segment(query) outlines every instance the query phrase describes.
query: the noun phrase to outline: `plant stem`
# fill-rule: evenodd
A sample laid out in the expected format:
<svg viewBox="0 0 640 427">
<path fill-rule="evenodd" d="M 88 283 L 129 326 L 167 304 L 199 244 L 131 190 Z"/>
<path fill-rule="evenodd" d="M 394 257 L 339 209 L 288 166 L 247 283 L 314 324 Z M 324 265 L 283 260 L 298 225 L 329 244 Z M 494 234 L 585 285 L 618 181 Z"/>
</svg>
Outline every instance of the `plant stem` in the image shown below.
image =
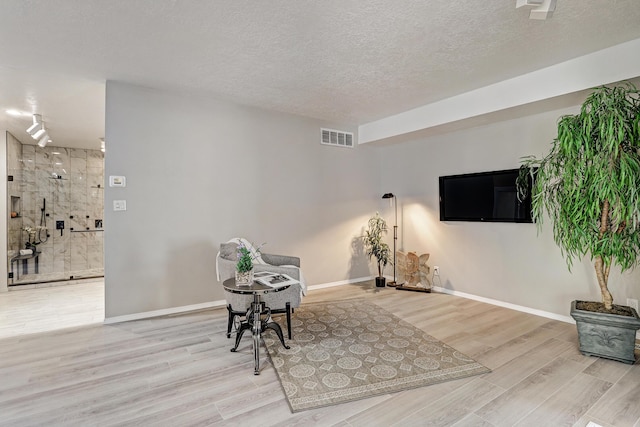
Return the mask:
<svg viewBox="0 0 640 427">
<path fill-rule="evenodd" d="M 607 283 L 603 269 L 604 262 L 602 256 L 599 255 L 595 257 L 595 268 L 596 274 L 602 297 L 602 301 L 608 311 L 612 309 L 613 300 L 612 296 L 607 287 Z"/>
<path fill-rule="evenodd" d="M 613 301 L 612 295 L 608 289 L 608 278 L 612 259 L 609 259 L 609 263 L 604 267 L 605 263 L 601 255 L 597 255 L 595 258 L 595 270 L 602 297 L 602 301 L 608 311 L 612 309 Z M 604 200 L 601 214 L 599 234 L 601 239 L 608 228 L 609 209 L 610 205 L 608 200 Z"/>
</svg>

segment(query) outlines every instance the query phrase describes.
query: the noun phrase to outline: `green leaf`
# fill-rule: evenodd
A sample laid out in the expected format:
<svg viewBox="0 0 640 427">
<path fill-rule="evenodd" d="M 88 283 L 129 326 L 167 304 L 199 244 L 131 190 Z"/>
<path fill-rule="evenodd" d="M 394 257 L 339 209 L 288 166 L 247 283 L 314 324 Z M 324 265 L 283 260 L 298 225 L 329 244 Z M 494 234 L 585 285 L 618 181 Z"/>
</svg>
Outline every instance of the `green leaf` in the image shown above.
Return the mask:
<svg viewBox="0 0 640 427">
<path fill-rule="evenodd" d="M 549 153 L 541 158 L 526 156 L 521 159 L 521 165 L 529 171 L 536 167 L 533 184 L 531 189 L 532 215 L 540 230 L 546 214 L 552 220 L 554 237 L 570 269 L 574 260 L 587 255 L 593 259 L 601 255 L 606 265 L 611 262 L 621 267 L 623 271 L 636 266 L 640 259 L 640 109 L 640 93 L 631 83 L 620 86 L 596 88 L 586 99 L 577 115 L 567 115 L 560 118 L 557 125 L 557 137 L 552 143 Z M 604 233 L 600 233 L 600 225 L 605 199 L 610 205 Z M 621 224 L 625 225 L 623 231 L 619 230 Z"/>
</svg>

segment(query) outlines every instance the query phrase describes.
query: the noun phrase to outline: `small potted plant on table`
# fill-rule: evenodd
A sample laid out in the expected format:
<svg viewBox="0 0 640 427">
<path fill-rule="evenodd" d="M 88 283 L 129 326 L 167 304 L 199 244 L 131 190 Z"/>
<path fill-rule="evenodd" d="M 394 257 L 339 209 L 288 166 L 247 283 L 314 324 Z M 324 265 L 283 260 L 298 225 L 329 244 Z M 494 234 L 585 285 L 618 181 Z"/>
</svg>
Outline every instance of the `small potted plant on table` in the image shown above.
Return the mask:
<svg viewBox="0 0 640 427">
<path fill-rule="evenodd" d="M 236 265 L 236 273 L 235 271 L 236 284 L 241 285 L 249 285 L 253 283 L 254 277 L 253 261 L 255 257 L 247 247 L 243 243 L 239 243 L 237 251 L 237 257 L 238 261 Z M 259 249 L 257 249 L 257 253 L 259 254 Z"/>
<path fill-rule="evenodd" d="M 368 228 L 365 232 L 364 241 L 366 252 L 370 261 L 373 256 L 377 261 L 378 275 L 375 279 L 376 287 L 385 287 L 386 278 L 383 275 L 383 270 L 389 262 L 390 254 L 390 249 L 387 243 L 382 241 L 383 234 L 387 233 L 387 228 L 386 221 L 376 212 L 375 216 L 371 217 L 368 222 Z"/>
</svg>

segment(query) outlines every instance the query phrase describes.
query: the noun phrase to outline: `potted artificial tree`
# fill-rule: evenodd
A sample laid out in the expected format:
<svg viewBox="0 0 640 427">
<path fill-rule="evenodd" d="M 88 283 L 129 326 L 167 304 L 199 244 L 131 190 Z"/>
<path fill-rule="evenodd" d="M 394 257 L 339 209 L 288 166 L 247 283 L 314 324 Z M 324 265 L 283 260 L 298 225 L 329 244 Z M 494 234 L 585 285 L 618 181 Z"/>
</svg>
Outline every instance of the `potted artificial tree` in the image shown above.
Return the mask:
<svg viewBox="0 0 640 427">
<path fill-rule="evenodd" d="M 376 212 L 375 216 L 371 217 L 368 222 L 368 228 L 365 232 L 364 241 L 366 252 L 370 261 L 373 256 L 377 261 L 378 275 L 375 279 L 376 287 L 385 287 L 386 278 L 383 275 L 383 268 L 389 263 L 390 251 L 388 244 L 382 241 L 383 234 L 387 233 L 387 226 L 385 220 Z"/>
<path fill-rule="evenodd" d="M 549 153 L 541 159 L 524 157 L 519 183 L 524 182 L 527 171 L 533 175 L 532 198 L 532 215 L 540 227 L 545 211 L 553 222 L 554 239 L 561 249 L 570 269 L 573 260 L 588 255 L 594 263 L 595 271 L 603 302 L 572 301 L 571 315 L 576 320 L 581 352 L 587 355 L 599 356 L 634 364 L 635 331 L 640 328 L 640 319 L 636 310 L 630 307 L 615 305 L 608 287 L 609 271 L 614 264 L 623 271 L 634 268 L 640 260 L 640 93 L 631 83 L 621 86 L 596 88 L 587 98 L 578 114 L 561 117 L 558 123 L 558 134 Z M 525 186 L 517 185 L 522 192 Z"/>
</svg>

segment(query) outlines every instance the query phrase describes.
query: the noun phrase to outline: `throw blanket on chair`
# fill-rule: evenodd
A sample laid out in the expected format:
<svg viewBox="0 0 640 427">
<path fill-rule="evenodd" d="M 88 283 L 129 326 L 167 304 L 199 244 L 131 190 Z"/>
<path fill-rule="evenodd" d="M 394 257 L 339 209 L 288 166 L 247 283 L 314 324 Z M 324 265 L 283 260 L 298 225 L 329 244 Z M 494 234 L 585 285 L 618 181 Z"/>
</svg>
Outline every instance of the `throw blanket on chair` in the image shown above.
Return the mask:
<svg viewBox="0 0 640 427">
<path fill-rule="evenodd" d="M 250 242 L 243 238 L 233 238 L 226 243 L 235 243 L 244 246 L 250 253 L 253 263 L 258 264 L 267 264 L 262 258 L 259 249 L 255 248 Z"/>
</svg>

